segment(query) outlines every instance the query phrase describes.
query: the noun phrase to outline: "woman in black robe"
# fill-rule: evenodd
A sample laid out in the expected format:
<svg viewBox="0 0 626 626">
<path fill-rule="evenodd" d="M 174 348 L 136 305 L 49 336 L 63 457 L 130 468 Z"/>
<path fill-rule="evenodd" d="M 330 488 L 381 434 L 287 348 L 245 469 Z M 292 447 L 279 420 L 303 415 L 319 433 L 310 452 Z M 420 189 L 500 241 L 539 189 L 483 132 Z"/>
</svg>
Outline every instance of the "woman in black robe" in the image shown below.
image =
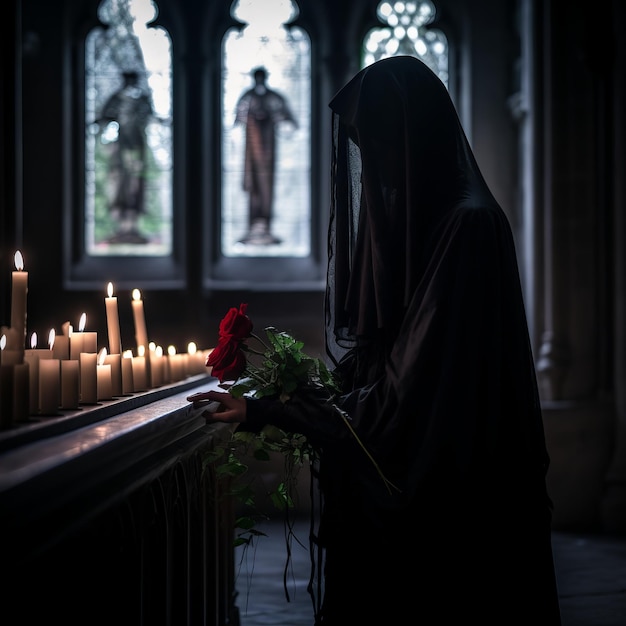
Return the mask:
<svg viewBox="0 0 626 626">
<path fill-rule="evenodd" d="M 268 422 L 288 431 L 304 433 L 321 452 L 319 483 L 324 501 L 318 543 L 323 549 L 323 602 L 315 623 L 324 625 L 401 624 L 559 625 L 560 617 L 551 543 L 551 503 L 544 483 L 549 462 L 513 238 L 507 219 L 482 177 L 445 86 L 427 66 L 413 57 L 392 57 L 361 70 L 332 100 L 333 134 L 332 189 L 326 307 L 327 352 L 344 387 L 339 406 L 351 417 L 351 424 L 388 479 L 400 489 L 389 491 L 348 429 L 314 393 L 297 394 L 285 404 L 275 399 L 244 399 L 213 391 L 205 397 L 222 402 L 226 410 L 210 418 L 243 423 L 242 428 L 259 429 Z"/>
</svg>

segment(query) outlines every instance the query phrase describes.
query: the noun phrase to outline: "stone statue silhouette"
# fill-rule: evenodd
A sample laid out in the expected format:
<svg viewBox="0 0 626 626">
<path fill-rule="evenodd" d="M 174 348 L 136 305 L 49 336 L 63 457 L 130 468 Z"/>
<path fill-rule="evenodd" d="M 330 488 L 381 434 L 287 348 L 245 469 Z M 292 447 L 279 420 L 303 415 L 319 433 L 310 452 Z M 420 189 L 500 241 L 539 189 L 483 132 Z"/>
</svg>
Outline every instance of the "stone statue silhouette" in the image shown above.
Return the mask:
<svg viewBox="0 0 626 626">
<path fill-rule="evenodd" d="M 282 122 L 290 122 L 296 129 L 298 125 L 284 97 L 278 93 L 268 88 L 266 84 L 267 70 L 263 67 L 258 67 L 252 71 L 255 83 L 253 87 L 243 93 L 236 106 L 235 124 L 245 124 L 245 141 L 243 187 L 249 194 L 249 210 L 248 231 L 239 243 L 263 245 L 282 243 L 280 239 L 272 235 L 270 230 L 272 215 L 276 161 L 276 126 Z"/>
<path fill-rule="evenodd" d="M 108 243 L 147 243 L 147 239 L 139 233 L 138 220 L 146 211 L 145 200 L 146 158 L 147 154 L 146 127 L 153 114 L 153 110 L 149 94 L 139 87 L 139 74 L 135 71 L 122 72 L 123 86 L 107 100 L 97 121 L 102 130 L 101 141 L 107 145 L 109 155 L 108 166 L 107 195 L 110 213 L 116 224 L 116 233 L 108 239 Z"/>
</svg>

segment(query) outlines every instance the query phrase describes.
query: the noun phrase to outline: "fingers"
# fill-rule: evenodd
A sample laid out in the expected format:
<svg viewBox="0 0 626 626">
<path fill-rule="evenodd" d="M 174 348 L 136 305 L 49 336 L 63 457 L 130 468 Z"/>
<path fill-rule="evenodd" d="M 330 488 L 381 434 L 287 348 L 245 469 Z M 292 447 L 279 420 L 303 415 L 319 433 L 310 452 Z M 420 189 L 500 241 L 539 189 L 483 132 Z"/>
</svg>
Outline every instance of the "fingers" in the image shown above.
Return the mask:
<svg viewBox="0 0 626 626">
<path fill-rule="evenodd" d="M 241 417 L 241 413 L 235 410 L 223 410 L 215 411 L 205 410 L 201 415 L 209 422 L 214 422 L 237 423 L 244 421 Z"/>
<path fill-rule="evenodd" d="M 187 397 L 187 400 L 193 403 L 194 408 L 206 408 L 202 415 L 209 421 L 236 423 L 244 422 L 246 418 L 246 402 L 244 398 L 235 398 L 228 393 L 211 390 L 212 391 L 200 392 Z"/>
<path fill-rule="evenodd" d="M 187 397 L 188 401 L 193 403 L 195 409 L 207 405 L 216 404 L 216 405 L 223 401 L 229 394 L 222 392 L 208 391 L 206 392 L 199 392 Z"/>
</svg>

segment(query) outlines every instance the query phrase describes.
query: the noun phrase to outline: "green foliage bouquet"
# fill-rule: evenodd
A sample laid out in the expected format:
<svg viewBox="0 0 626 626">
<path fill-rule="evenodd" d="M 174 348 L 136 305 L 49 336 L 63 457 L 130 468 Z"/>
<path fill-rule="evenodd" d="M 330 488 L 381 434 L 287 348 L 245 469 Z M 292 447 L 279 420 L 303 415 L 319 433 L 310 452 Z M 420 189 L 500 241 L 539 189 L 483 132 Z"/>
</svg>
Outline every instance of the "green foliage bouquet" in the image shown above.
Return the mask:
<svg viewBox="0 0 626 626">
<path fill-rule="evenodd" d="M 295 339 L 289 334 L 270 326 L 265 329 L 266 340 L 253 333 L 253 324 L 247 313 L 247 304 L 243 303 L 237 308 L 231 307 L 220 323 L 217 345 L 208 356 L 206 364 L 223 387 L 234 397 L 275 397 L 284 403 L 304 388 L 324 390 L 327 401 L 355 438 L 378 472 L 388 489 L 395 488 L 386 478 L 351 426 L 350 417 L 333 402 L 340 390 L 339 383 L 324 362 L 303 352 L 303 343 Z M 235 430 L 230 440 L 215 448 L 206 458 L 206 463 L 212 463 L 219 477 L 230 477 L 232 486 L 229 494 L 235 497 L 250 510 L 251 514 L 236 519 L 237 534 L 235 541 L 236 545 L 247 544 L 260 532 L 255 529 L 259 516 L 251 483 L 241 480 L 248 470 L 244 458 L 249 457 L 262 461 L 269 461 L 272 453 L 282 454 L 285 464 L 285 480 L 267 494 L 275 507 L 285 512 L 295 506 L 294 499 L 298 471 L 304 463 L 312 463 L 317 457 L 317 452 L 303 434 L 286 432 L 273 426 L 265 426 L 260 433 Z"/>
<path fill-rule="evenodd" d="M 212 374 L 223 383 L 226 379 L 235 381 L 229 388 L 229 392 L 235 397 L 240 397 L 246 394 L 252 397 L 277 396 L 283 402 L 288 401 L 292 394 L 304 386 L 327 389 L 331 397 L 339 391 L 337 383 L 323 361 L 309 356 L 302 351 L 304 344 L 285 332 L 269 327 L 265 328 L 266 342 L 253 332 L 253 323 L 246 314 L 248 304 L 242 303 L 238 309 L 232 307 L 220 323 L 218 344 L 208 357 L 206 365 L 212 367 Z M 250 345 L 250 339 L 255 339 L 263 349 L 256 349 Z M 256 364 L 245 355 L 256 356 L 260 359 L 260 363 Z"/>
</svg>

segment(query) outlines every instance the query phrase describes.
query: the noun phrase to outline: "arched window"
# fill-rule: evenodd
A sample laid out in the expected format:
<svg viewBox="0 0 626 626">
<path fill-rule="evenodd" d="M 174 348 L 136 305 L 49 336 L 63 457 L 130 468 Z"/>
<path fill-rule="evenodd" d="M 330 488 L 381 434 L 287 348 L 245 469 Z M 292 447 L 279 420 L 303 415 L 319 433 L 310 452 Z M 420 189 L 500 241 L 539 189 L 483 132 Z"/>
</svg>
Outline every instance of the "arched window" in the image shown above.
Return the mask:
<svg viewBox="0 0 626 626">
<path fill-rule="evenodd" d="M 373 29 L 365 37 L 363 49 L 363 67 L 383 58 L 400 55 L 414 56 L 425 62 L 439 77 L 448 86 L 448 46 L 447 39 L 443 32 L 429 26 L 435 21 L 436 9 L 433 3 L 428 0 L 420 1 L 405 1 L 389 2 L 385 0 L 378 5 L 377 12 L 378 17 L 386 26 Z"/>
<path fill-rule="evenodd" d="M 220 254 L 225 257 L 308 257 L 311 252 L 311 168 L 310 164 L 311 76 L 310 39 L 303 29 L 289 24 L 297 17 L 299 10 L 295 2 L 282 0 L 235 0 L 231 14 L 242 26 L 227 30 L 223 42 L 222 91 L 222 196 Z"/>
<path fill-rule="evenodd" d="M 170 256 L 173 248 L 172 135 L 172 73 L 171 42 L 166 30 L 149 25 L 157 17 L 157 7 L 151 0 L 104 0 L 99 8 L 98 17 L 103 25 L 92 30 L 86 37 L 85 64 L 85 185 L 84 247 L 87 256 Z"/>
</svg>

